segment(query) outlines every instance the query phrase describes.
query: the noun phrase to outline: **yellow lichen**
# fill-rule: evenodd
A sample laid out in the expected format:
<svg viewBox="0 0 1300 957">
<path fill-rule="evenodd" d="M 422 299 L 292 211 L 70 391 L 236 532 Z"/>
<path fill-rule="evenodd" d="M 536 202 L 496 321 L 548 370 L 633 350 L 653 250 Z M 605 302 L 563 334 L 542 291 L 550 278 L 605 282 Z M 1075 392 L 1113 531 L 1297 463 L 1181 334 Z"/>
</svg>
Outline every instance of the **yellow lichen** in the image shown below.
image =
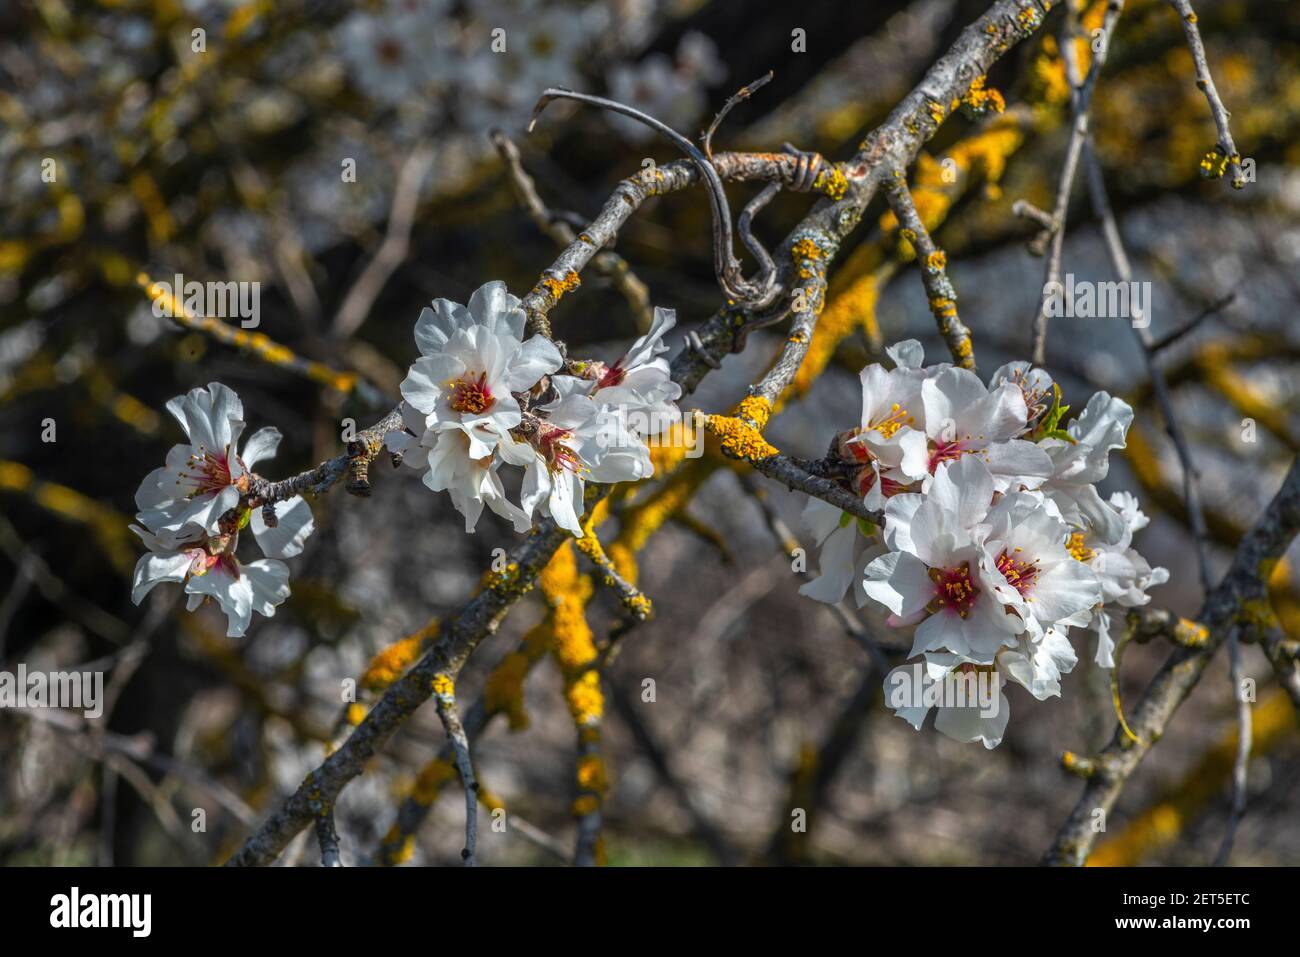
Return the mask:
<svg viewBox="0 0 1300 957">
<path fill-rule="evenodd" d="M 688 451 L 686 427 L 685 422 L 677 422 L 657 435 L 647 439 L 651 462 L 654 468 L 655 478 L 662 478 L 676 469 L 684 459 Z"/>
<path fill-rule="evenodd" d="M 603 700 L 598 673 L 590 667 L 598 655 L 592 632 L 586 618 L 586 606 L 591 597 L 593 586 L 589 576 L 579 574 L 571 540 L 557 550 L 539 576 L 539 583 L 551 609 L 551 627 L 552 651 L 566 679 L 565 696 L 573 719 L 579 727 L 599 722 L 603 714 Z"/>
<path fill-rule="evenodd" d="M 382 691 L 405 672 L 418 657 L 422 646 L 438 634 L 439 624 L 435 618 L 418 631 L 384 648 L 374 655 L 360 680 L 360 685 L 367 690 Z"/>
<path fill-rule="evenodd" d="M 817 175 L 813 184 L 813 189 L 833 200 L 841 200 L 847 192 L 848 182 L 842 171 L 836 166 L 831 165 L 823 168 Z"/>
<path fill-rule="evenodd" d="M 760 396 L 748 396 L 740 402 L 735 410 L 736 416 L 750 423 L 757 429 L 761 431 L 765 429 L 772 411 L 770 403 L 764 398 Z"/>
<path fill-rule="evenodd" d="M 747 422 L 739 418 L 717 415 L 711 415 L 706 418 L 706 428 L 718 437 L 723 451 L 730 456 L 747 461 L 756 461 L 778 455 L 778 450 L 764 439 L 761 433 Z"/>
<path fill-rule="evenodd" d="M 457 772 L 449 761 L 439 758 L 431 761 L 423 768 L 413 785 L 410 795 L 411 800 L 422 806 L 430 806 L 437 798 L 443 785 L 454 778 Z"/>
<path fill-rule="evenodd" d="M 433 678 L 431 682 L 431 689 L 433 694 L 441 698 L 454 696 L 455 690 L 454 680 L 448 675 L 444 673 L 438 673 Z"/>
<path fill-rule="evenodd" d="M 582 795 L 573 802 L 572 809 L 572 814 L 576 817 L 582 817 L 594 813 L 600 809 L 600 801 L 595 795 Z"/>
<path fill-rule="evenodd" d="M 578 785 L 581 789 L 599 794 L 603 794 L 608 789 L 608 782 L 604 763 L 599 755 L 585 755 L 579 759 L 576 772 Z"/>
<path fill-rule="evenodd" d="M 549 299 L 553 304 L 558 302 L 566 293 L 579 287 L 581 283 L 580 278 L 576 272 L 570 270 L 563 278 L 559 279 L 544 275 L 539 282 L 539 286 L 545 290 Z"/>
</svg>

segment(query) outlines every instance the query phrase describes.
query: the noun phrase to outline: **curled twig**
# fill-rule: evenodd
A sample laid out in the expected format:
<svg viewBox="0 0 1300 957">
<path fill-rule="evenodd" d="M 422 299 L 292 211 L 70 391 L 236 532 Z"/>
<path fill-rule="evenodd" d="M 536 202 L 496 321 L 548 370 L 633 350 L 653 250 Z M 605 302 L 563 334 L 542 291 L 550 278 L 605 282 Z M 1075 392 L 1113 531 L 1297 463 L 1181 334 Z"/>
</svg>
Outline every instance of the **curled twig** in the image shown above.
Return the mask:
<svg viewBox="0 0 1300 957">
<path fill-rule="evenodd" d="M 615 112 L 642 123 L 664 136 L 684 153 L 697 168 L 707 188 L 713 219 L 715 272 L 720 286 L 727 296 L 754 308 L 762 308 L 773 302 L 782 289 L 776 281 L 776 272 L 769 262 L 756 279 L 745 280 L 741 265 L 735 256 L 730 213 L 720 176 L 709 158 L 686 137 L 657 119 L 633 107 L 605 98 L 559 88 L 547 88 L 536 103 L 529 127 L 530 132 L 541 113 L 550 102 L 557 99 L 571 99 Z"/>
</svg>

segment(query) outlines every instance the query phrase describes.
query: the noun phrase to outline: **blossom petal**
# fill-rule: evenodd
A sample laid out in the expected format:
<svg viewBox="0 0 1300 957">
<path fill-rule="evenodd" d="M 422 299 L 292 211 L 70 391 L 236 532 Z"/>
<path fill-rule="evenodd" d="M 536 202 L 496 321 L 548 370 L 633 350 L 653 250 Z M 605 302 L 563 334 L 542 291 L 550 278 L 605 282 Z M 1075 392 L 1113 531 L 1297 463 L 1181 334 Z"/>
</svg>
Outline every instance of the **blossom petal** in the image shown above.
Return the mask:
<svg viewBox="0 0 1300 957">
<path fill-rule="evenodd" d="M 309 505 L 300 495 L 276 503 L 274 508 L 278 524 L 273 528 L 266 525 L 261 507 L 253 510 L 250 525 L 257 543 L 265 555 L 271 558 L 292 558 L 303 551 L 305 541 L 314 529 L 314 519 Z"/>
</svg>

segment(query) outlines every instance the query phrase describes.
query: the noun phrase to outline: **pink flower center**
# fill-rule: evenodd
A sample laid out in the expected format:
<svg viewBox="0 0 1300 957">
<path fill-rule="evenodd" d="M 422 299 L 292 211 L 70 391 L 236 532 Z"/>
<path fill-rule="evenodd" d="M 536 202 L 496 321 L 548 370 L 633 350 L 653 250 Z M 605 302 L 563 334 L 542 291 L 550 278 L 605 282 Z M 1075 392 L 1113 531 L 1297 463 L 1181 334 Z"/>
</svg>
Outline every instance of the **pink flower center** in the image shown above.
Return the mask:
<svg viewBox="0 0 1300 957">
<path fill-rule="evenodd" d="M 566 443 L 573 438 L 573 431 L 544 424 L 539 437 L 541 452 L 551 470 L 556 471 L 564 469 L 580 474 L 587 470 L 571 447 Z"/>
<path fill-rule="evenodd" d="M 596 388 L 601 389 L 617 386 L 623 382 L 626 376 L 626 370 L 621 366 L 622 358 L 605 370 L 598 380 Z"/>
<path fill-rule="evenodd" d="M 189 574 L 196 576 L 201 576 L 218 567 L 237 580 L 240 574 L 238 561 L 233 554 L 224 551 L 213 555 L 204 547 L 197 544 L 186 551 L 190 561 Z"/>
<path fill-rule="evenodd" d="M 475 379 L 465 376 L 455 382 L 449 404 L 455 412 L 476 414 L 484 411 L 492 406 L 494 399 L 486 381 L 486 373 L 482 373 Z"/>
<path fill-rule="evenodd" d="M 186 470 L 180 473 L 181 477 L 195 483 L 196 487 L 189 497 L 219 491 L 232 483 L 228 452 L 217 454 L 207 450 L 204 446 L 199 446 L 186 462 Z"/>
<path fill-rule="evenodd" d="M 1005 550 L 996 558 L 996 567 L 1021 596 L 1025 597 L 1035 583 L 1039 569 L 1037 561 L 1027 561 L 1017 556 L 1021 549 L 1017 548 L 1011 554 Z"/>
<path fill-rule="evenodd" d="M 964 562 L 955 568 L 931 568 L 928 575 L 935 584 L 935 597 L 930 604 L 931 611 L 947 609 L 956 612 L 960 617 L 966 618 L 980 594 L 971 577 L 969 562 Z"/>
<path fill-rule="evenodd" d="M 970 450 L 963 448 L 960 440 L 951 442 L 938 442 L 932 444 L 928 466 L 929 472 L 933 475 L 940 464 L 949 461 L 955 461 Z"/>
<path fill-rule="evenodd" d="M 853 486 L 856 493 L 861 497 L 865 497 L 875 484 L 877 474 L 875 469 L 869 465 L 858 471 L 853 480 Z M 893 479 L 884 476 L 881 480 L 881 491 L 883 496 L 888 498 L 904 490 L 905 486 Z"/>
</svg>

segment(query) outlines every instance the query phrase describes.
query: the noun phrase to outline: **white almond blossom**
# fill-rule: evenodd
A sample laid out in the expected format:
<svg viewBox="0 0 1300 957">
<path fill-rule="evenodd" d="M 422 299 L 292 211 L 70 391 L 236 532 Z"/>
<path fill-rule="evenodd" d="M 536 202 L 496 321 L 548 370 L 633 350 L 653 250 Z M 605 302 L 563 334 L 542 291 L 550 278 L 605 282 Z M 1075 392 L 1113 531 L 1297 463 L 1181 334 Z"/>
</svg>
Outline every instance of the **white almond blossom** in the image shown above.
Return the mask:
<svg viewBox="0 0 1300 957">
<path fill-rule="evenodd" d="M 885 680 L 886 703 L 902 718 L 919 731 L 929 711 L 935 710 L 934 729 L 962 743 L 981 742 L 987 750 L 994 748 L 1002 741 L 1010 716 L 1010 702 L 1004 690 L 1009 681 L 1022 685 L 1037 701 L 1060 695 L 1060 677 L 1073 669 L 1078 659 L 1064 634 L 1051 629 L 1035 641 L 1024 640 L 999 652 L 993 664 L 976 664 L 964 656 L 948 653 L 926 653 L 920 666 L 908 663 L 892 670 Z"/>
<path fill-rule="evenodd" d="M 868 565 L 864 587 L 867 595 L 890 609 L 895 625 L 916 625 L 912 655 L 930 651 L 950 651 L 978 664 L 986 664 L 1025 627 L 1019 617 L 1008 612 L 996 589 L 1006 581 L 988 558 L 975 532 L 988 513 L 994 489 L 993 476 L 977 457 L 965 456 L 940 466 L 926 495 L 902 494 L 890 498 L 885 510 L 885 543 L 891 550 Z"/>
<path fill-rule="evenodd" d="M 414 97 L 439 76 L 439 65 L 447 59 L 448 44 L 445 38 L 449 30 L 445 18 L 450 6 L 449 0 L 388 0 L 376 11 L 356 11 L 340 24 L 336 34 L 339 51 L 351 70 L 362 92 L 381 103 L 393 106 Z"/>
<path fill-rule="evenodd" d="M 589 396 L 600 405 L 621 407 L 632 417 L 637 432 L 643 436 L 653 436 L 682 417 L 675 401 L 681 397 L 681 386 L 672 380 L 669 362 L 663 355 L 670 350 L 664 339 L 676 323 L 675 310 L 655 308 L 650 329 L 635 341 L 625 355 L 610 365 L 590 361 L 580 370 L 583 378 L 591 381 Z"/>
<path fill-rule="evenodd" d="M 454 506 L 464 516 L 466 533 L 474 532 L 484 505 L 513 524 L 516 531 L 526 531 L 532 524 L 523 510 L 508 500 L 498 472 L 503 459 L 497 455 L 518 445 L 509 433 L 494 434 L 481 427 L 450 426 L 436 429 L 425 428 L 425 414 L 404 404 L 403 415 L 408 432 L 389 432 L 385 438 L 387 448 L 402 455 L 402 464 L 423 474 L 424 484 L 434 492 L 445 491 L 451 496 Z"/>
<path fill-rule="evenodd" d="M 1078 661 L 1069 630 L 1083 627 L 1098 634 L 1096 661 L 1113 668 L 1112 616 L 1148 601 L 1147 589 L 1168 579 L 1167 570 L 1151 567 L 1131 546 L 1133 533 L 1148 523 L 1133 495 L 1118 493 L 1103 501 L 1095 484 L 1107 477 L 1109 450 L 1122 447 L 1133 413 L 1124 402 L 1100 392 L 1067 424 L 1060 389 L 1046 372 L 1022 361 L 999 367 L 986 387 L 973 373 L 947 363 L 926 367 L 920 343 L 909 339 L 886 349 L 894 368 L 873 365 L 862 371 L 863 409 L 857 429 L 837 435 L 827 462 L 827 473 L 885 518 L 880 530 L 814 498 L 803 514 L 820 550 L 818 577 L 800 587 L 801 594 L 829 603 L 841 601 L 852 587 L 860 608 L 868 598 L 886 608 L 890 627 L 914 629 L 910 657 L 922 660 L 891 672 L 890 678 L 923 673 L 915 699 L 890 701 L 900 716 L 919 728 L 930 709 L 938 707 L 935 727 L 952 738 L 997 746 L 1010 716 L 1004 701 L 991 708 L 952 704 L 950 694 L 975 676 L 1000 688 L 1009 681 L 1022 685 L 1037 699 L 1061 694 L 1061 679 Z"/>
<path fill-rule="evenodd" d="M 1024 623 L 1031 635 L 1040 635 L 1055 625 L 1092 608 L 1101 600 L 1101 587 L 1095 574 L 1066 548 L 1069 531 L 1065 524 L 1047 508 L 1042 497 L 1032 493 L 1011 493 L 1001 498 L 990 511 L 980 532 L 986 556 L 1004 581 L 994 585 L 998 596 Z"/>
<path fill-rule="evenodd" d="M 860 376 L 863 398 L 859 428 L 854 435 L 840 443 L 843 456 L 862 463 L 863 467 L 854 483 L 856 491 L 864 496 L 866 507 L 876 509 L 883 507 L 887 495 L 911 482 L 925 478 L 929 472 L 929 455 L 921 387 L 923 380 L 912 370 L 903 367 L 887 371 L 877 364 L 864 369 Z"/>
<path fill-rule="evenodd" d="M 541 425 L 536 445 L 527 464 L 521 496 L 521 506 L 529 517 L 537 510 L 579 538 L 583 535 L 580 519 L 584 511 L 585 481 L 592 481 L 604 484 L 643 479 L 654 473 L 648 450 L 638 436 L 628 430 L 617 409 L 600 407 L 588 396 L 572 391 L 547 409 L 548 415 Z"/>
<path fill-rule="evenodd" d="M 992 475 L 998 491 L 1037 487 L 1053 474 L 1052 461 L 1044 450 L 1019 437 L 1027 432 L 1028 412 L 1020 387 L 1009 381 L 990 391 L 973 372 L 957 367 L 951 367 L 923 381 L 921 390 L 929 448 L 929 471 L 933 474 L 940 464 L 973 454 L 983 461 Z"/>
<path fill-rule="evenodd" d="M 188 599 L 187 610 L 194 611 L 207 597 L 215 600 L 228 618 L 227 637 L 241 637 L 246 633 L 254 611 L 269 618 L 290 593 L 288 585 L 289 570 L 284 562 L 269 558 L 242 563 L 234 555 L 237 535 L 208 538 L 198 526 L 189 526 L 182 536 L 166 541 L 134 524 L 130 528 L 150 550 L 138 560 L 133 576 L 132 601 L 138 605 L 156 585 L 164 582 L 183 583 Z"/>
<path fill-rule="evenodd" d="M 252 466 L 275 455 L 283 435 L 275 427 L 264 427 L 249 437 L 240 454 L 235 451 L 244 427 L 242 402 L 234 391 L 218 382 L 170 400 L 166 406 L 181 425 L 191 442 L 174 446 L 167 455 L 167 465 L 148 474 L 136 493 L 137 521 L 165 543 L 174 544 L 195 525 L 209 535 L 222 535 L 221 519 L 240 504 L 242 495 L 249 491 Z M 315 525 L 309 505 L 299 495 L 274 503 L 277 525 L 267 526 L 260 508 L 253 508 L 248 522 L 261 549 L 268 558 L 287 558 L 300 554 Z M 238 516 L 232 525 L 243 527 L 245 516 Z"/>
<path fill-rule="evenodd" d="M 545 376 L 561 368 L 562 358 L 553 343 L 540 335 L 524 340 L 525 316 L 519 300 L 500 281 L 486 283 L 472 294 L 466 306 L 441 298 L 423 310 L 415 326 L 415 340 L 421 352 L 401 386 L 405 432 L 389 432 L 385 440 L 389 450 L 403 454 L 403 463 L 424 473 L 424 482 L 433 491 L 448 491 L 456 508 L 465 516 L 466 531 L 473 531 L 485 504 L 522 531 L 531 525 L 525 512 L 508 501 L 497 470 L 504 456 L 518 464 L 531 460 L 525 450 L 513 451 L 519 443 L 510 432 L 522 424 L 523 412 L 515 393 L 528 393 Z"/>
<path fill-rule="evenodd" d="M 472 294 L 467 307 L 441 299 L 423 311 L 416 325 L 416 341 L 423 354 L 410 369 L 400 388 L 406 402 L 425 415 L 425 429 L 456 427 L 474 431 L 480 439 L 490 443 L 521 423 L 522 410 L 513 393 L 530 390 L 541 377 L 559 369 L 563 361 L 554 344 L 540 335 L 523 340 L 525 318 L 519 300 L 507 291 L 503 282 L 489 282 Z"/>
<path fill-rule="evenodd" d="M 615 364 L 573 361 L 569 368 L 581 375 L 561 374 L 565 362 L 554 344 L 540 335 L 524 340 L 525 316 L 519 300 L 500 282 L 489 282 L 473 293 L 465 306 L 442 298 L 421 313 L 414 335 L 421 353 L 402 384 L 404 429 L 387 434 L 385 444 L 407 465 L 423 473 L 426 486 L 435 491 L 447 491 L 472 532 L 485 505 L 523 532 L 532 526 L 534 514 L 548 516 L 579 537 L 586 480 L 607 483 L 638 480 L 654 473 L 646 438 L 681 418 L 675 402 L 682 390 L 671 379 L 663 336 L 674 326 L 675 313 L 657 308 L 652 326 Z M 504 464 L 524 469 L 518 506 L 509 501 L 499 471 Z"/>
<path fill-rule="evenodd" d="M 146 476 L 136 493 L 137 519 L 149 529 L 165 539 L 173 537 L 189 524 L 196 524 L 210 534 L 218 534 L 218 520 L 239 503 L 241 493 L 239 485 L 246 471 L 236 451 L 236 444 L 245 426 L 242 403 L 234 391 L 219 383 L 212 383 L 206 389 L 198 388 L 168 401 L 166 408 L 179 422 L 189 441 L 172 447 L 166 458 L 166 464 Z M 260 439 L 252 448 L 261 452 L 262 443 Z"/>
<path fill-rule="evenodd" d="M 1083 412 L 1066 427 L 1071 440 L 1047 437 L 1039 445 L 1051 457 L 1053 472 L 1042 488 L 1055 505 L 1066 523 L 1076 527 L 1089 525 L 1104 542 L 1117 543 L 1124 534 L 1124 524 L 1117 512 L 1103 501 L 1095 486 L 1109 475 L 1109 451 L 1125 447 L 1127 432 L 1133 420 L 1133 410 L 1127 403 L 1104 392 L 1097 392 L 1090 398 Z"/>
<path fill-rule="evenodd" d="M 1147 605 L 1150 600 L 1147 589 L 1169 581 L 1169 571 L 1162 567 L 1153 567 L 1131 545 L 1133 533 L 1148 525 L 1149 519 L 1140 509 L 1136 498 L 1128 492 L 1115 492 L 1105 505 L 1116 512 L 1123 527 L 1119 540 L 1109 544 L 1093 529 L 1072 532 L 1067 543 L 1072 554 L 1091 569 L 1097 578 L 1101 589 L 1100 606 L 1091 614 L 1076 616 L 1075 623 L 1085 625 L 1097 635 L 1096 663 L 1108 669 L 1114 666 L 1114 641 L 1111 637 L 1112 615 L 1123 615 L 1127 609 Z"/>
<path fill-rule="evenodd" d="M 800 586 L 799 594 L 829 604 L 835 604 L 844 599 L 852 587 L 857 607 L 866 605 L 867 595 L 864 586 L 864 574 L 869 563 L 885 552 L 873 526 L 819 499 L 809 498 L 801 517 L 820 549 L 818 564 L 820 575 Z"/>
</svg>

